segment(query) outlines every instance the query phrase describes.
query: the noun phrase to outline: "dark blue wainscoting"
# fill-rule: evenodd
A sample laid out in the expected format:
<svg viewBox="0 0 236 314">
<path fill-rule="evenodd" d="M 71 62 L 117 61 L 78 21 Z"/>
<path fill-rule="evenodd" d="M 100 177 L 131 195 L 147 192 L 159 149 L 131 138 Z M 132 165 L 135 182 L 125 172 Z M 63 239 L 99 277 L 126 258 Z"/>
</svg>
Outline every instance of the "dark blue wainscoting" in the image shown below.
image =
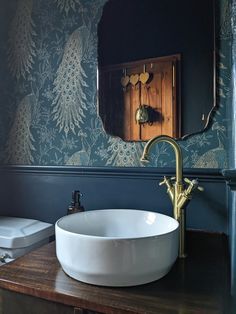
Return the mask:
<svg viewBox="0 0 236 314">
<path fill-rule="evenodd" d="M 236 169 L 232 169 L 228 170 L 224 170 L 223 173 L 227 182 L 229 186 L 228 196 L 229 228 L 229 243 L 230 254 L 231 276 L 231 294 L 233 295 L 235 304 L 234 307 L 236 310 Z"/>
<path fill-rule="evenodd" d="M 164 186 L 158 186 L 164 175 L 174 176 L 174 169 L 138 168 L 106 168 L 50 167 L 13 166 L 11 167 L 1 167 L 0 172 L 1 183 L 0 190 L 0 214 L 5 215 L 34 218 L 53 223 L 60 217 L 66 215 L 68 206 L 70 203 L 72 190 L 78 189 L 83 193 L 82 204 L 86 210 L 106 208 L 135 208 L 155 211 L 169 215 L 172 215 L 172 206 Z M 228 233 L 228 218 L 226 202 L 226 185 L 223 177 L 218 170 L 212 170 L 186 169 L 185 176 L 191 179 L 198 178 L 205 191 L 196 193 L 188 206 L 187 217 L 187 228 L 198 229 L 215 232 L 221 232 Z"/>
</svg>

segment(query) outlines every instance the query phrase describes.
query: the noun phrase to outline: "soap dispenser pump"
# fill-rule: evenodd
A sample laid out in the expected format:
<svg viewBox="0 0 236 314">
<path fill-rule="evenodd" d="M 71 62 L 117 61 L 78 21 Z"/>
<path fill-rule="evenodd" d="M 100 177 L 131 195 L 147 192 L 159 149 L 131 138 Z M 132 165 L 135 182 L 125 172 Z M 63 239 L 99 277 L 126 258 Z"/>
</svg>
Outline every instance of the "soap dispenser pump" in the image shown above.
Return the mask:
<svg viewBox="0 0 236 314">
<path fill-rule="evenodd" d="M 82 193 L 78 190 L 74 190 L 76 191 L 72 191 L 72 198 L 70 206 L 68 208 L 67 214 L 71 214 L 84 211 L 84 207 L 80 204 L 80 199 L 82 195 Z"/>
</svg>

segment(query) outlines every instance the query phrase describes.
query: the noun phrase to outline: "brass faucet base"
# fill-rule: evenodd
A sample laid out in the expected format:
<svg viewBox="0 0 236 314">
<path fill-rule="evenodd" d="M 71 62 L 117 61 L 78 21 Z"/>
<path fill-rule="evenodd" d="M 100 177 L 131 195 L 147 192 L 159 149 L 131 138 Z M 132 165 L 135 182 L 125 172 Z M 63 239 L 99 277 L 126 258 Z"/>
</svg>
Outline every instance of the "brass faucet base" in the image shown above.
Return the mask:
<svg viewBox="0 0 236 314">
<path fill-rule="evenodd" d="M 160 185 L 165 184 L 167 188 L 167 192 L 170 198 L 173 205 L 173 216 L 179 223 L 180 236 L 179 237 L 179 257 L 184 258 L 187 256 L 185 248 L 186 219 L 185 216 L 185 209 L 189 201 L 192 197 L 193 191 L 197 188 L 202 191 L 204 189 L 198 186 L 198 180 L 190 180 L 186 178 L 183 181 L 183 162 L 181 149 L 177 142 L 172 138 L 168 136 L 158 136 L 149 140 L 145 145 L 141 159 L 141 161 L 148 161 L 148 155 L 151 148 L 155 143 L 165 142 L 171 145 L 175 153 L 176 167 L 176 174 L 175 178 L 168 178 L 164 177 L 164 181 L 160 183 Z M 176 180 L 172 183 L 172 179 Z M 188 184 L 187 188 L 184 187 Z"/>
</svg>

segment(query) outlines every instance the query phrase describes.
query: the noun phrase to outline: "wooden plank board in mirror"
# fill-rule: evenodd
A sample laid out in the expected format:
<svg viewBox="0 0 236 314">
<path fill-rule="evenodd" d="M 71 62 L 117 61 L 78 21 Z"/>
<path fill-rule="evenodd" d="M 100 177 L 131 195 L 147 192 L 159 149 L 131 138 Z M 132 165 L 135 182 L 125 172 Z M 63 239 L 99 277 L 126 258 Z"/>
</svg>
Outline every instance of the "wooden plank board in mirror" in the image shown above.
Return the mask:
<svg viewBox="0 0 236 314">
<path fill-rule="evenodd" d="M 173 137 L 180 137 L 181 123 L 181 114 L 179 98 L 180 98 L 180 64 L 181 56 L 177 54 L 170 56 L 141 60 L 119 64 L 100 67 L 99 72 L 99 107 L 99 113 L 103 123 L 105 131 L 109 134 L 118 136 L 126 141 L 145 141 L 157 135 L 167 135 Z"/>
</svg>

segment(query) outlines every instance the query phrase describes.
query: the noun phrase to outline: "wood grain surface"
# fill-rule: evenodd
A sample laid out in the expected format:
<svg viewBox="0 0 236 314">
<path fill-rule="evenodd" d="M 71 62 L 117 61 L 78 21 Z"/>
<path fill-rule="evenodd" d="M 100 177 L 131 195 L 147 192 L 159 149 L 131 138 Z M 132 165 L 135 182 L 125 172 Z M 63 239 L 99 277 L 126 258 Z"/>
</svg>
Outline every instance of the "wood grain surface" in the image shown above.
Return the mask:
<svg viewBox="0 0 236 314">
<path fill-rule="evenodd" d="M 128 288 L 112 288 L 95 286 L 79 282 L 67 276 L 60 267 L 55 254 L 55 243 L 53 242 L 38 249 L 0 268 L 0 288 L 52 301 L 71 306 L 109 314 L 131 313 L 144 314 L 172 313 L 191 314 L 203 313 L 211 314 L 224 313 L 228 314 L 229 284 L 227 242 L 225 236 L 216 234 L 206 234 L 199 232 L 188 232 L 188 257 L 183 260 L 178 260 L 168 275 L 158 281 L 145 285 Z"/>
</svg>

